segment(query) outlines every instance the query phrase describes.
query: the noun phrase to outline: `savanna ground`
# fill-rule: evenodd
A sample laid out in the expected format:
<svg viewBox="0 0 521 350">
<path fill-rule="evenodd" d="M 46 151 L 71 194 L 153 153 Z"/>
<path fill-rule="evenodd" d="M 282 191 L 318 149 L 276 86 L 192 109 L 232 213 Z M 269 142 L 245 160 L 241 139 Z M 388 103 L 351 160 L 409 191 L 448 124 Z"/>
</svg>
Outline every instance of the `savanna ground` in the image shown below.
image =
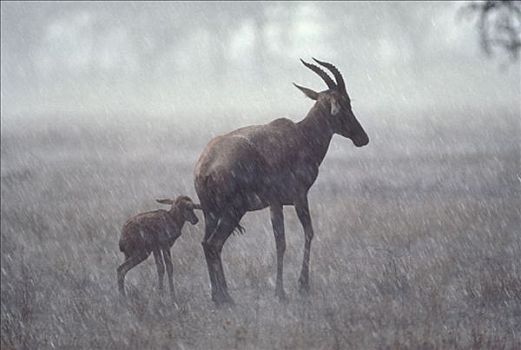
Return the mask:
<svg viewBox="0 0 521 350">
<path fill-rule="evenodd" d="M 360 117 L 372 141 L 364 149 L 355 149 L 350 142 L 336 136 L 309 197 L 315 230 L 311 259 L 311 294 L 301 297 L 296 288 L 304 241 L 302 230 L 292 208 L 286 208 L 285 286 L 290 301 L 283 305 L 274 298 L 275 248 L 268 211 L 250 213 L 242 220 L 247 233 L 230 237 L 223 251 L 224 264 L 235 307 L 218 309 L 210 302 L 208 277 L 201 244 L 204 223 L 187 227 L 173 249 L 177 308 L 166 296 L 158 296 L 155 267 L 152 257 L 127 275 L 128 300 L 124 302 L 117 293 L 115 269 L 124 259 L 118 250 L 119 229 L 129 215 L 159 207 L 154 198 L 184 194 L 194 196 L 192 173 L 197 156 L 212 135 L 233 128 L 216 123 L 208 127 L 212 132 L 152 119 L 146 122 L 78 123 L 69 121 L 2 124 L 1 155 L 1 349 L 321 349 L 384 349 L 397 348 L 446 349 L 459 348 L 508 349 L 521 348 L 521 205 L 520 126 L 518 111 L 468 113 L 424 113 L 403 123 L 398 115 L 379 120 L 376 116 Z"/>
</svg>

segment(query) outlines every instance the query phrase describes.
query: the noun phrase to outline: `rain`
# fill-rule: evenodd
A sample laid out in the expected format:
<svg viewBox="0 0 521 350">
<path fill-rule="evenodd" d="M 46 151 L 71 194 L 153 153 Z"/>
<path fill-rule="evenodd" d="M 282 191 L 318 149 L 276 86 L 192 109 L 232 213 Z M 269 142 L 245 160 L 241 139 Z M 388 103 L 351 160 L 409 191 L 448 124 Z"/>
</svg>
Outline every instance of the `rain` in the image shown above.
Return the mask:
<svg viewBox="0 0 521 350">
<path fill-rule="evenodd" d="M 517 2 L 1 2 L 1 348 L 12 349 L 521 349 L 521 8 Z M 340 121 L 345 129 L 332 129 L 318 175 L 307 193 L 313 231 L 309 267 L 309 291 L 299 288 L 306 241 L 305 231 L 293 205 L 283 204 L 285 243 L 283 279 L 286 299 L 278 298 L 277 251 L 269 208 L 245 212 L 239 227 L 225 242 L 221 256 L 228 291 L 234 303 L 215 303 L 207 262 L 204 211 L 194 208 L 199 223 L 186 223 L 171 250 L 175 299 L 170 296 L 167 283 L 161 292 L 153 255 L 127 273 L 124 297 L 118 289 L 117 268 L 126 260 L 119 243 L 124 223 L 136 214 L 170 208 L 166 199 L 188 196 L 208 209 L 194 182 L 199 175 L 196 165 L 211 140 L 234 130 L 287 117 L 269 130 L 281 131 L 284 125 L 300 125 L 315 103 L 292 84 L 316 91 L 319 101 L 332 108 L 325 117 Z M 337 101 L 322 79 L 299 60 L 317 64 L 313 59 L 332 63 L 342 73 L 350 103 Z M 278 184 L 257 172 L 252 181 L 262 181 L 267 192 L 250 194 L 241 186 L 237 197 L 272 201 Z M 353 113 L 370 142 L 359 148 L 352 122 Z M 309 141 L 289 151 L 301 155 L 319 143 L 318 134 L 310 134 Z M 229 189 L 225 182 L 213 187 L 210 198 Z M 285 150 L 272 147 L 267 161 L 275 161 Z M 234 140 L 257 148 L 254 140 L 242 134 Z M 297 178 L 302 171 L 295 166 L 282 181 Z M 227 152 L 225 145 L 213 148 L 215 155 Z"/>
</svg>

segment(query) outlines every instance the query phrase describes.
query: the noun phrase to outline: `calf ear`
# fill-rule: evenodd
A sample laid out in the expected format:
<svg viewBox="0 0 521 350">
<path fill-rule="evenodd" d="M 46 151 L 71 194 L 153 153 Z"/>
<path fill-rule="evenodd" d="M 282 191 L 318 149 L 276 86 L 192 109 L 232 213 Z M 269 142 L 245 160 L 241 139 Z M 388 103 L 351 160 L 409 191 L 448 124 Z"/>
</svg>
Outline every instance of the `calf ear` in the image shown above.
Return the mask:
<svg viewBox="0 0 521 350">
<path fill-rule="evenodd" d="M 166 204 L 170 205 L 174 203 L 172 199 L 156 199 L 157 202 L 162 204 Z"/>
</svg>

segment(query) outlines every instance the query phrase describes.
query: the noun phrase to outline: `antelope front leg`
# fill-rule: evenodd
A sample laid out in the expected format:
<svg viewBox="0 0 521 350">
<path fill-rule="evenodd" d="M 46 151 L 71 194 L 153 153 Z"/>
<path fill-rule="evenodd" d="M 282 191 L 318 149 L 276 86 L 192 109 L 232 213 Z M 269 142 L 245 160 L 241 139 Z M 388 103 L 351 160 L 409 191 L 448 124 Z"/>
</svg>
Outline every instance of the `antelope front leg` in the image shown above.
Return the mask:
<svg viewBox="0 0 521 350">
<path fill-rule="evenodd" d="M 275 293 L 281 302 L 286 300 L 286 295 L 283 286 L 283 259 L 286 247 L 284 225 L 283 208 L 281 204 L 270 205 L 271 220 L 275 239 L 277 255 L 277 267 L 276 288 Z"/>
<path fill-rule="evenodd" d="M 307 196 L 295 202 L 295 208 L 299 219 L 303 227 L 304 232 L 305 236 L 305 242 L 303 258 L 302 268 L 299 280 L 299 290 L 302 292 L 309 292 L 309 267 L 310 255 L 311 243 L 314 234 L 312 226 L 308 203 Z"/>
<path fill-rule="evenodd" d="M 164 278 L 165 268 L 161 254 L 161 251 L 158 249 L 154 249 L 153 252 L 157 270 L 159 282 L 159 290 L 162 295 L 163 287 L 163 282 Z"/>
</svg>

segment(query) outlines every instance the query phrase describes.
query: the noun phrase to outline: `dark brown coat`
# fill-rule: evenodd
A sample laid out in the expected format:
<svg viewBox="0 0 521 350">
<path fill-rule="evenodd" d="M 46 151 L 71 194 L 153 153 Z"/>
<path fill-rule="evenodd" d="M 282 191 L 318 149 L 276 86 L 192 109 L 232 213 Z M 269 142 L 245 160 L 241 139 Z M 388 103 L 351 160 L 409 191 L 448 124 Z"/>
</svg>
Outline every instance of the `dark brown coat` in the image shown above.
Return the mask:
<svg viewBox="0 0 521 350">
<path fill-rule="evenodd" d="M 125 262 L 117 268 L 119 290 L 121 294 L 125 295 L 124 284 L 124 279 L 126 274 L 131 269 L 143 261 L 153 252 L 156 264 L 159 278 L 159 289 L 163 290 L 163 281 L 165 266 L 168 274 L 170 288 L 172 295 L 174 294 L 173 283 L 173 266 L 170 254 L 170 249 L 173 245 L 176 239 L 181 235 L 184 224 L 187 221 L 195 225 L 199 221 L 193 210 L 201 208 L 198 204 L 194 204 L 190 198 L 186 196 L 179 196 L 176 200 L 166 199 L 156 201 L 163 204 L 171 204 L 171 209 L 168 211 L 162 209 L 139 214 L 128 219 L 123 226 L 119 243 L 119 247 L 125 256 Z"/>
<path fill-rule="evenodd" d="M 268 124 L 245 127 L 215 138 L 204 149 L 195 168 L 195 186 L 205 216 L 205 234 L 203 245 L 212 286 L 212 299 L 218 303 L 230 302 L 220 256 L 223 244 L 246 212 L 270 207 L 271 217 L 277 248 L 277 276 L 276 293 L 281 300 L 285 298 L 282 280 L 283 257 L 285 248 L 282 205 L 293 205 L 304 228 L 306 239 L 303 264 L 300 279 L 301 291 L 309 290 L 308 276 L 309 254 L 313 232 L 307 197 L 308 191 L 318 176 L 319 167 L 325 156 L 333 135 L 338 134 L 351 139 L 357 148 L 366 145 L 370 140 L 352 111 L 350 99 L 340 72 L 331 64 L 314 60 L 332 72 L 336 79 L 336 84 L 320 67 L 301 61 L 327 83 L 329 89 L 320 93 L 295 85 L 316 103 L 304 119 L 296 123 L 288 119 L 277 119 Z"/>
</svg>

